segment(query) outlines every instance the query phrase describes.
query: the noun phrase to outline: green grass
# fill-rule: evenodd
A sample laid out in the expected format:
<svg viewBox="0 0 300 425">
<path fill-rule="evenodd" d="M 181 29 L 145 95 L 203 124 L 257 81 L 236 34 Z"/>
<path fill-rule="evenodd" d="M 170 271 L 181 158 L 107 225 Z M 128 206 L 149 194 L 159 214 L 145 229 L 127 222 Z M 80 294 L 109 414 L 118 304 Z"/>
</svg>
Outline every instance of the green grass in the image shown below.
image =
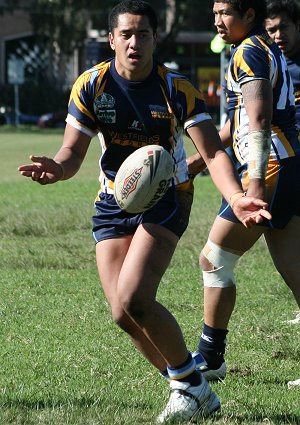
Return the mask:
<svg viewBox="0 0 300 425">
<path fill-rule="evenodd" d="M 93 141 L 86 160 L 77 176 L 69 181 L 50 186 L 42 187 L 20 176 L 17 171 L 18 165 L 27 163 L 29 153 L 52 155 L 61 144 L 62 132 L 16 131 L 5 129 L 0 132 L 1 167 L 0 172 L 0 320 L 0 425 L 130 425 L 153 424 L 156 416 L 163 408 L 168 397 L 168 385 L 132 348 L 127 336 L 112 323 L 109 308 L 100 287 L 95 262 L 90 218 L 93 213 L 93 200 L 98 188 L 97 181 L 99 149 L 97 139 Z M 228 339 L 227 361 L 230 372 L 224 383 L 212 385 L 222 400 L 222 413 L 204 424 L 277 424 L 300 424 L 299 389 L 287 390 L 287 381 L 300 378 L 300 354 L 299 327 L 284 325 L 283 321 L 292 317 L 296 307 L 291 295 L 273 266 L 263 240 L 259 242 L 240 262 L 237 268 L 238 296 L 236 308 L 231 321 Z M 191 350 L 196 347 L 202 324 L 203 299 L 201 277 L 198 268 L 198 252 L 206 240 L 208 231 L 219 205 L 219 195 L 214 188 L 209 177 L 196 178 L 196 195 L 189 228 L 180 242 L 170 267 L 164 277 L 158 297 L 174 314 L 178 320 Z"/>
</svg>

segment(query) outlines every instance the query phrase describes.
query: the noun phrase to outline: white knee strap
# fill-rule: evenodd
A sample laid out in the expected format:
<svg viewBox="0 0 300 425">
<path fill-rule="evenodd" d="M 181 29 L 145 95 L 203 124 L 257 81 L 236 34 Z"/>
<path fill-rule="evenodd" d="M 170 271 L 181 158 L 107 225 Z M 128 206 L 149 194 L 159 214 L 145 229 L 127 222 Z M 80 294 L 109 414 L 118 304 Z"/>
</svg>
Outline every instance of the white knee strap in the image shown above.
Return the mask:
<svg viewBox="0 0 300 425">
<path fill-rule="evenodd" d="M 235 286 L 235 279 L 234 275 L 233 270 L 240 256 L 226 251 L 219 246 L 215 244 L 208 239 L 208 240 L 202 252 L 202 253 L 207 259 L 216 269 L 209 271 L 203 271 L 203 280 L 204 286 L 209 287 L 216 287 L 223 288 Z"/>
</svg>

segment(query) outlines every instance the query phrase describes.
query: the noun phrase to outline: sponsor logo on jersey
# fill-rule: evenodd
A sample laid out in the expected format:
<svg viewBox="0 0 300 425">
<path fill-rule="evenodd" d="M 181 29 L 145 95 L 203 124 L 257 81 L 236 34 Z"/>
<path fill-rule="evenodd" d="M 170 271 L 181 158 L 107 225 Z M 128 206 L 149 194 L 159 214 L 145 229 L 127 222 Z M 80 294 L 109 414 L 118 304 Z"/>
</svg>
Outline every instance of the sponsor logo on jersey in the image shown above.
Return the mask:
<svg viewBox="0 0 300 425">
<path fill-rule="evenodd" d="M 159 144 L 160 142 L 160 136 L 159 134 L 155 134 L 150 137 L 142 133 L 141 134 L 137 132 L 125 132 L 127 133 L 108 130 L 109 131 L 109 135 L 111 139 L 111 143 L 116 143 L 116 144 L 133 146 L 138 148 L 147 144 Z"/>
<path fill-rule="evenodd" d="M 163 107 L 159 105 L 149 105 L 149 108 L 151 113 L 151 117 L 155 119 L 170 119 L 172 118 L 172 114 L 170 113 L 166 107 Z"/>
<path fill-rule="evenodd" d="M 116 123 L 116 111 L 114 110 L 98 110 L 96 113 L 96 115 L 99 121 L 103 123 Z"/>
<path fill-rule="evenodd" d="M 152 118 L 159 119 L 171 119 L 172 117 L 172 116 L 169 112 L 165 111 L 166 112 L 156 111 L 152 111 L 151 109 L 151 114 Z"/>
<path fill-rule="evenodd" d="M 132 124 L 129 127 L 129 129 L 137 130 L 141 131 L 143 128 L 143 124 L 137 120 L 133 120 Z"/>
</svg>

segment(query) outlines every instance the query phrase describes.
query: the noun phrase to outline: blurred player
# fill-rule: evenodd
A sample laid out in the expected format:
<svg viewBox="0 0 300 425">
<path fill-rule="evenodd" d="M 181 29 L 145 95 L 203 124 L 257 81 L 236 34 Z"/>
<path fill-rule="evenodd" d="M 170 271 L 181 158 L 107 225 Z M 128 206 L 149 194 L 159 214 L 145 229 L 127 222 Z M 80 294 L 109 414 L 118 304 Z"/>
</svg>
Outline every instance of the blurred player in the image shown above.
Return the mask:
<svg viewBox="0 0 300 425">
<path fill-rule="evenodd" d="M 202 96 L 186 78 L 155 62 L 153 56 L 157 33 L 157 17 L 149 4 L 142 1 L 126 0 L 118 3 L 112 10 L 109 19 L 109 40 L 116 57 L 112 60 L 100 63 L 80 76 L 75 83 L 71 93 L 63 145 L 53 159 L 43 157 L 31 156 L 33 164 L 19 166 L 21 174 L 41 184 L 50 184 L 73 177 L 81 166 L 92 138 L 98 134 L 102 145 L 100 188 L 95 204 L 96 213 L 93 219 L 93 235 L 96 242 L 96 259 L 103 290 L 110 305 L 114 322 L 127 333 L 138 350 L 165 376 L 170 378 L 171 397 L 166 407 L 158 418 L 158 422 L 187 420 L 198 415 L 208 416 L 220 408 L 219 399 L 195 367 L 195 361 L 188 351 L 180 328 L 176 320 L 164 306 L 156 300 L 157 290 L 161 279 L 168 266 L 179 239 L 187 227 L 192 201 L 192 187 L 189 180 L 185 152 L 183 148 L 183 131 L 187 132 L 201 153 L 216 184 L 227 200 L 235 199 L 235 212 L 246 227 L 272 216 L 264 209 L 268 204 L 258 199 L 241 197 L 243 193 L 239 180 L 228 156 L 225 152 L 213 123 L 205 108 Z M 152 209 L 140 214 L 130 214 L 118 208 L 113 193 L 115 175 L 122 162 L 137 148 L 153 143 L 161 145 L 168 150 L 174 159 L 174 175 L 173 182 L 165 196 Z"/>
<path fill-rule="evenodd" d="M 299 27 L 300 13 L 299 8 L 295 1 L 291 0 L 269 0 L 267 3 L 267 18 L 265 22 L 265 26 L 270 37 L 275 41 L 286 57 L 287 65 L 293 82 L 295 99 L 296 113 L 296 120 L 298 128 L 300 129 L 300 36 Z M 300 324 L 300 312 L 294 318 L 286 322 L 290 324 Z"/>
<path fill-rule="evenodd" d="M 292 0 L 269 0 L 267 3 L 267 18 L 265 22 L 265 26 L 269 35 L 277 44 L 286 57 L 287 64 L 292 80 L 294 86 L 294 90 L 296 110 L 296 119 L 298 127 L 300 128 L 300 34 L 299 30 L 300 14 L 299 6 Z"/>
<path fill-rule="evenodd" d="M 213 9 L 217 31 L 224 41 L 233 45 L 224 86 L 228 104 L 229 120 L 219 132 L 224 146 L 233 145 L 234 151 L 241 166 L 239 170 L 243 188 L 247 195 L 256 196 L 269 202 L 272 220 L 263 222 L 247 231 L 241 224 L 232 210 L 236 200 L 234 196 L 229 203 L 224 198 L 218 215 L 211 229 L 207 242 L 200 255 L 200 264 L 203 271 L 204 293 L 204 324 L 197 351 L 194 355 L 198 366 L 209 380 L 224 379 L 226 372 L 226 364 L 224 358 L 228 324 L 235 305 L 236 293 L 234 267 L 241 256 L 252 247 L 263 234 L 275 266 L 292 292 L 299 307 L 300 303 L 300 152 L 299 136 L 295 123 L 295 110 L 292 84 L 282 52 L 270 38 L 264 27 L 265 5 L 262 0 L 230 0 L 228 1 L 214 1 Z M 196 174 L 197 168 L 201 169 L 201 159 L 197 154 L 188 159 L 190 174 Z"/>
</svg>

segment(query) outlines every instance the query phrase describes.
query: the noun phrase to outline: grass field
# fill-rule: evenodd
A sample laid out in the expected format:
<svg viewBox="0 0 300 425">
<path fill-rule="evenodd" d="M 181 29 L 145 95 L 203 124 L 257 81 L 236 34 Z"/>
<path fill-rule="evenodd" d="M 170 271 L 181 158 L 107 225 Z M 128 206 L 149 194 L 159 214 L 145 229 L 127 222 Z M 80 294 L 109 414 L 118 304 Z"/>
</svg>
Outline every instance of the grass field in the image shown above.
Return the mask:
<svg viewBox="0 0 300 425">
<path fill-rule="evenodd" d="M 0 129 L 0 270 L 0 425 L 130 425 L 153 424 L 168 399 L 168 384 L 133 349 L 127 337 L 111 321 L 109 308 L 100 287 L 94 257 L 94 244 L 91 234 L 91 216 L 93 212 L 93 202 L 97 189 L 99 147 L 95 138 L 81 170 L 72 180 L 51 186 L 42 187 L 20 176 L 17 171 L 18 165 L 27 163 L 29 154 L 53 155 L 62 141 L 61 132 L 15 131 Z M 296 308 L 295 302 L 273 266 L 263 240 L 256 245 L 237 266 L 238 298 L 228 337 L 227 359 L 229 372 L 226 382 L 212 385 L 222 401 L 222 412 L 213 419 L 206 420 L 204 424 L 277 424 L 300 424 L 300 387 L 287 391 L 287 381 L 300 377 L 300 349 L 299 326 L 284 325 L 283 321 L 292 318 Z M 164 277 L 159 293 L 159 299 L 174 313 L 182 328 L 190 349 L 195 350 L 202 325 L 202 285 L 197 263 L 199 251 L 206 239 L 209 227 L 218 208 L 219 196 L 208 177 L 196 178 L 196 194 L 189 228 L 180 242 L 170 267 Z"/>
</svg>

